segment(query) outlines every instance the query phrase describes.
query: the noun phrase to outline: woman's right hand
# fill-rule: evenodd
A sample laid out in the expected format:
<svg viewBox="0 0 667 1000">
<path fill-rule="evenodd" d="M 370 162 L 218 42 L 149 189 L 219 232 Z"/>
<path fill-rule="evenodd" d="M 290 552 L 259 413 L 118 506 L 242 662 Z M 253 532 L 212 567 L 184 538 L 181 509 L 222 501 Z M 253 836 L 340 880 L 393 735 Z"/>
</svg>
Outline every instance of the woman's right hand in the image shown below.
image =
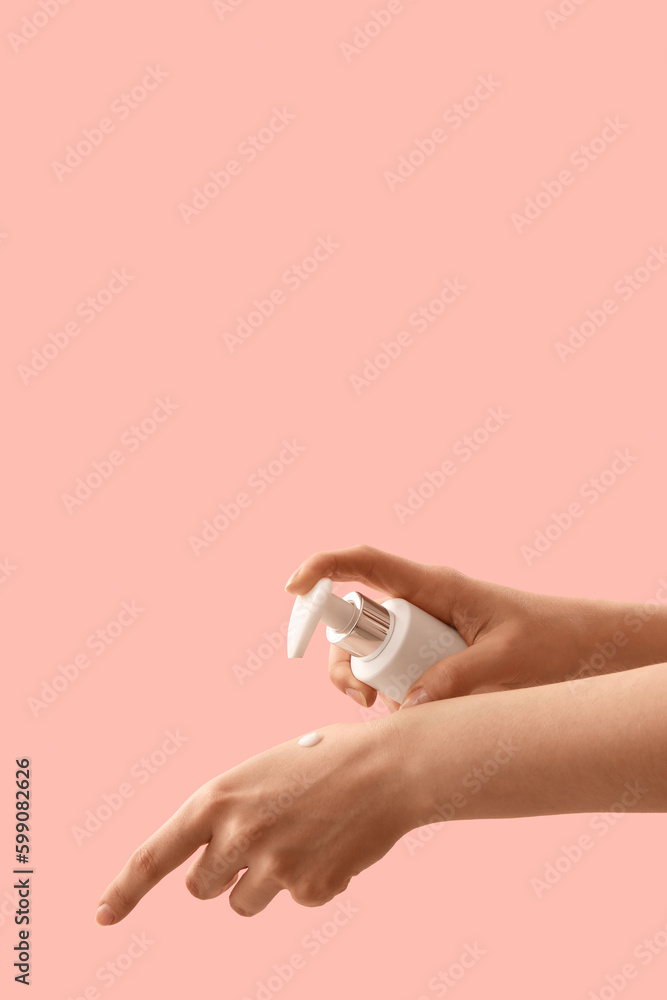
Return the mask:
<svg viewBox="0 0 667 1000">
<path fill-rule="evenodd" d="M 456 629 L 469 647 L 434 664 L 410 687 L 401 706 L 383 697 L 390 710 L 467 694 L 540 685 L 660 662 L 667 659 L 667 608 L 621 602 L 536 594 L 472 578 L 449 566 L 424 565 L 363 544 L 346 549 L 315 553 L 303 562 L 284 588 L 291 594 L 306 594 L 322 576 L 337 581 L 357 581 L 389 596 L 403 598 Z M 332 683 L 362 705 L 371 706 L 378 692 L 358 680 L 351 672 L 349 654 L 332 644 L 329 667 Z"/>
</svg>

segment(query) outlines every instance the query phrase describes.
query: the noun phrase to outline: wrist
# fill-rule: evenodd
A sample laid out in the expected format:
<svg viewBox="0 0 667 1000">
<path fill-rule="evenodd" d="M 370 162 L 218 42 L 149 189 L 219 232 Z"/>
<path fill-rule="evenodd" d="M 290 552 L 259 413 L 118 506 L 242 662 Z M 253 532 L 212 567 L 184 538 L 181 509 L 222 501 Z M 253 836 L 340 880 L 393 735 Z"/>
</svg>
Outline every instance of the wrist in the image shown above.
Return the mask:
<svg viewBox="0 0 667 1000">
<path fill-rule="evenodd" d="M 429 739 L 432 734 L 426 732 L 421 723 L 425 722 L 425 716 L 420 714 L 420 706 L 402 711 L 398 711 L 372 725 L 378 726 L 378 734 L 386 748 L 386 760 L 391 761 L 390 770 L 384 774 L 391 790 L 392 799 L 396 803 L 403 829 L 401 835 L 421 826 L 438 821 L 444 817 L 437 815 L 438 800 L 442 798 L 447 783 L 446 766 L 439 766 L 436 780 L 429 766 Z M 438 702 L 440 712 L 446 712 L 446 702 Z"/>
<path fill-rule="evenodd" d="M 331 785 L 331 795 L 340 799 L 343 808 L 353 811 L 360 806 L 387 832 L 391 831 L 395 841 L 420 824 L 420 814 L 417 802 L 424 776 L 420 775 L 416 760 L 405 760 L 401 736 L 394 723 L 398 712 L 388 717 L 368 722 L 335 724 L 324 729 L 325 736 L 330 732 L 340 750 Z M 345 796 L 348 792 L 351 796 L 345 804 Z"/>
</svg>

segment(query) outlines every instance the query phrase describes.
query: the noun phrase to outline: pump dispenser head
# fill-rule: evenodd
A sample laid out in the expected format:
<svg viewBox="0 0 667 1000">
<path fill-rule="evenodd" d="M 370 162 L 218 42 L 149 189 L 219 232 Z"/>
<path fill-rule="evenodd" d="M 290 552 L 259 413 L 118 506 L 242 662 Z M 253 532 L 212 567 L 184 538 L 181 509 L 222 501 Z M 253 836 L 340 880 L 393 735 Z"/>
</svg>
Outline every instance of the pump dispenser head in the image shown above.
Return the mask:
<svg viewBox="0 0 667 1000">
<path fill-rule="evenodd" d="M 319 621 L 327 625 L 327 639 L 355 656 L 363 657 L 376 651 L 388 635 L 392 624 L 392 614 L 387 608 L 358 592 L 353 592 L 341 598 L 333 594 L 333 581 L 323 577 L 307 594 L 297 596 L 290 619 L 287 640 L 287 654 L 289 658 L 302 657 Z"/>
</svg>

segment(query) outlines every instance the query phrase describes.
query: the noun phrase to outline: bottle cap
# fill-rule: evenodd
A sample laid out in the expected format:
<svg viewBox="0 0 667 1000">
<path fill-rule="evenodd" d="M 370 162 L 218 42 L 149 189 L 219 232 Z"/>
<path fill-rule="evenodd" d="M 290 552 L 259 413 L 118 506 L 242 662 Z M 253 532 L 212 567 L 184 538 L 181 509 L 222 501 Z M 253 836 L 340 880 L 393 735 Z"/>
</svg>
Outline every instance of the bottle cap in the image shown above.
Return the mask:
<svg viewBox="0 0 667 1000">
<path fill-rule="evenodd" d="M 391 623 L 391 614 L 384 606 L 358 592 L 353 592 L 341 598 L 333 594 L 333 581 L 323 577 L 307 594 L 297 596 L 290 619 L 287 640 L 287 655 L 291 658 L 303 656 L 319 622 L 327 624 L 327 640 L 357 656 L 366 656 L 378 648 L 388 634 Z"/>
</svg>

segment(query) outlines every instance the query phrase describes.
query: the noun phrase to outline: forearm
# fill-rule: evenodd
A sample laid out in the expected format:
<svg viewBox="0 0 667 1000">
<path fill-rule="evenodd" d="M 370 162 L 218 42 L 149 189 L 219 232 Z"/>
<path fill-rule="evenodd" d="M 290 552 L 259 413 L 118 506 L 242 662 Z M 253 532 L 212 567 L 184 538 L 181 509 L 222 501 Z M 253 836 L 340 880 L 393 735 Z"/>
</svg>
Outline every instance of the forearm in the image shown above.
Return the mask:
<svg viewBox="0 0 667 1000">
<path fill-rule="evenodd" d="M 667 811 L 667 662 L 624 672 L 539 687 L 476 694 L 422 705 L 398 712 L 378 724 L 386 727 L 387 737 L 400 745 L 404 794 L 415 827 L 444 819 L 464 819 L 610 811 L 619 801 L 628 811 L 647 812 Z"/>
<path fill-rule="evenodd" d="M 581 599 L 576 602 L 581 613 L 577 620 L 583 633 L 589 640 L 590 654 L 575 664 L 568 677 L 589 676 L 667 661 L 667 607 L 663 605 Z"/>
</svg>

